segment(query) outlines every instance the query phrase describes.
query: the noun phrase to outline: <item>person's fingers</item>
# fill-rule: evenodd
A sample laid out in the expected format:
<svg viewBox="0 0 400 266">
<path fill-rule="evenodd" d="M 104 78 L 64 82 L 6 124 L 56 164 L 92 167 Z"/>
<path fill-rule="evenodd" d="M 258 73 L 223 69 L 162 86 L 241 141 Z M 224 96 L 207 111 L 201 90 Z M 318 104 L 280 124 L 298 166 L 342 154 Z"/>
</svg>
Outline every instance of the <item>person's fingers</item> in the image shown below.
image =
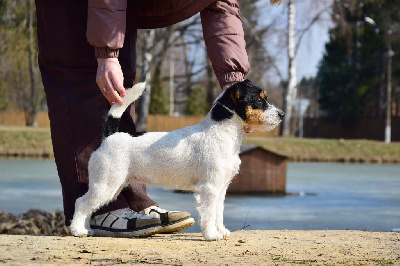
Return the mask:
<svg viewBox="0 0 400 266">
<path fill-rule="evenodd" d="M 113 89 L 110 89 L 106 83 L 107 82 L 100 81 L 97 83 L 103 95 L 106 99 L 111 105 L 115 103 L 117 101 L 113 98 L 115 97 L 109 92 Z"/>
<path fill-rule="evenodd" d="M 96 78 L 97 83 L 104 96 L 111 105 L 115 103 L 123 104 L 123 101 L 121 97 L 125 96 L 126 92 L 123 86 L 123 75 L 122 70 L 119 64 L 118 59 L 114 58 L 108 58 L 102 59 L 98 58 L 98 66 Z"/>
<path fill-rule="evenodd" d="M 112 74 L 110 77 L 111 80 L 110 80 L 114 87 L 114 88 L 119 94 L 122 97 L 126 95 L 126 93 L 125 89 L 123 85 L 123 80 L 124 80 L 122 71 L 120 68 L 119 71 L 117 69 L 114 73 L 113 71 Z"/>
<path fill-rule="evenodd" d="M 97 78 L 96 81 L 103 95 L 111 105 L 112 105 L 117 102 L 122 102 L 117 100 L 113 91 L 114 91 L 112 84 L 108 81 L 108 78 L 100 73 Z"/>
<path fill-rule="evenodd" d="M 110 97 L 106 99 L 112 99 L 108 101 L 111 102 L 109 103 L 116 102 L 120 104 L 121 106 L 123 103 L 123 101 L 121 97 L 117 91 L 114 87 L 114 85 L 111 81 L 111 79 L 113 78 L 109 77 L 113 75 L 110 73 L 106 80 L 105 79 L 107 89 L 107 93 L 109 96 Z"/>
</svg>

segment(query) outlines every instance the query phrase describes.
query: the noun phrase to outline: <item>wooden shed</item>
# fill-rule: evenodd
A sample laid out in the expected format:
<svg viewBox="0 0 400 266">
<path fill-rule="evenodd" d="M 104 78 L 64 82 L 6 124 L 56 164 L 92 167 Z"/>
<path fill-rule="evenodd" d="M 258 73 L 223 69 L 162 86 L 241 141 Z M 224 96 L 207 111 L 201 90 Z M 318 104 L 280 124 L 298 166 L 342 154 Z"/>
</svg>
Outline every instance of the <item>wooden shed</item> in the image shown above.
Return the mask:
<svg viewBox="0 0 400 266">
<path fill-rule="evenodd" d="M 241 149 L 240 157 L 242 162 L 240 168 L 239 174 L 234 178 L 228 189 L 228 193 L 255 193 L 259 194 L 266 193 L 286 193 L 286 179 L 287 157 L 273 152 L 258 146 L 243 145 Z"/>
</svg>

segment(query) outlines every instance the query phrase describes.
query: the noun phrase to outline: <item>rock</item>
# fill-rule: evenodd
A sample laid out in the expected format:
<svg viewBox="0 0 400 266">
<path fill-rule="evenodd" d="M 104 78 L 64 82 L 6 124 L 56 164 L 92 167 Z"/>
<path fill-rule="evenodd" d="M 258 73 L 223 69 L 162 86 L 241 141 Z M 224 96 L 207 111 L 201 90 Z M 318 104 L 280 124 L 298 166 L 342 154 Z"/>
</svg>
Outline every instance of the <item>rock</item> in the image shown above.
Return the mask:
<svg viewBox="0 0 400 266">
<path fill-rule="evenodd" d="M 0 233 L 7 233 L 8 231 L 9 230 L 15 226 L 16 226 L 17 222 L 18 219 L 13 215 L 9 213 L 1 211 L 0 214 Z"/>
<path fill-rule="evenodd" d="M 18 218 L 13 215 L 9 213 L 4 212 L 0 212 L 0 234 L 49 234 L 66 235 L 70 235 L 69 228 L 65 225 L 64 220 L 64 215 L 61 211 L 57 212 L 48 213 L 44 211 L 38 210 L 29 210 L 28 212 L 21 214 Z"/>
</svg>

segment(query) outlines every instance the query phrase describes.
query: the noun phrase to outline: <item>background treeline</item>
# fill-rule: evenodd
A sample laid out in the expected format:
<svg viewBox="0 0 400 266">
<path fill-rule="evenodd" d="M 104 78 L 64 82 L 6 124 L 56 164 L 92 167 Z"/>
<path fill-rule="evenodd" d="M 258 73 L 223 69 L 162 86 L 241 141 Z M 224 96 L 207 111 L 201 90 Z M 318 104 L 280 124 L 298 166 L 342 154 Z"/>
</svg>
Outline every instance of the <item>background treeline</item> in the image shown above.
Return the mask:
<svg viewBox="0 0 400 266">
<path fill-rule="evenodd" d="M 311 103 L 306 116 L 327 117 L 346 125 L 361 117 L 383 117 L 385 114 L 388 71 L 389 45 L 393 51 L 391 54 L 393 114 L 399 116 L 400 90 L 399 86 L 400 68 L 399 64 L 400 44 L 399 37 L 400 1 L 396 0 L 323 0 L 319 1 L 305 0 L 286 0 L 279 6 L 273 6 L 266 0 L 239 0 L 251 70 L 248 76 L 251 80 L 264 86 L 268 91 L 270 100 L 290 114 L 294 98 L 309 98 Z M 140 30 L 138 36 L 137 80 L 148 80 L 151 92 L 142 97 L 137 107 L 139 129 L 144 130 L 147 114 L 192 115 L 202 115 L 206 114 L 220 90 L 210 62 L 207 58 L 199 15 L 188 20 L 167 28 L 152 30 Z M 0 0 L 0 110 L 22 110 L 26 112 L 26 125 L 35 125 L 35 117 L 38 110 L 46 110 L 46 104 L 37 64 L 37 54 L 35 8 L 33 0 Z M 297 82 L 295 73 L 288 66 L 295 61 L 298 49 L 302 45 L 312 46 L 313 29 L 330 26 L 329 39 L 315 77 L 305 77 Z M 289 114 L 289 135 L 295 132 L 297 125 Z M 296 10 L 296 20 L 290 20 L 289 10 Z M 300 68 L 308 63 L 296 61 L 296 66 Z M 375 25 L 366 22 L 367 17 L 373 20 Z M 288 45 L 290 38 L 294 38 L 294 45 Z M 293 111 L 292 117 L 296 115 L 296 110 Z"/>
</svg>

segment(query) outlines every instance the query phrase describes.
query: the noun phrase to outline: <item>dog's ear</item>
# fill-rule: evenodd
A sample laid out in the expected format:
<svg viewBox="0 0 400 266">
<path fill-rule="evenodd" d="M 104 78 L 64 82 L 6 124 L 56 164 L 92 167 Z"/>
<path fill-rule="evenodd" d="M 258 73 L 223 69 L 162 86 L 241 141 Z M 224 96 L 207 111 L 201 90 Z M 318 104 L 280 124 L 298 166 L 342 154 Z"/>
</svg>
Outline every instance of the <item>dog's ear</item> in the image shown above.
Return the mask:
<svg viewBox="0 0 400 266">
<path fill-rule="evenodd" d="M 237 83 L 233 85 L 229 88 L 231 90 L 227 92 L 229 96 L 230 99 L 231 100 L 226 103 L 227 107 L 229 104 L 229 108 L 232 109 L 236 106 L 237 103 L 241 96 L 240 89 Z"/>
<path fill-rule="evenodd" d="M 231 118 L 233 114 L 232 111 L 234 110 L 241 96 L 240 89 L 237 82 L 226 89 L 222 94 L 216 101 L 216 103 L 211 111 L 212 118 L 217 121 L 221 121 L 222 120 Z"/>
</svg>

